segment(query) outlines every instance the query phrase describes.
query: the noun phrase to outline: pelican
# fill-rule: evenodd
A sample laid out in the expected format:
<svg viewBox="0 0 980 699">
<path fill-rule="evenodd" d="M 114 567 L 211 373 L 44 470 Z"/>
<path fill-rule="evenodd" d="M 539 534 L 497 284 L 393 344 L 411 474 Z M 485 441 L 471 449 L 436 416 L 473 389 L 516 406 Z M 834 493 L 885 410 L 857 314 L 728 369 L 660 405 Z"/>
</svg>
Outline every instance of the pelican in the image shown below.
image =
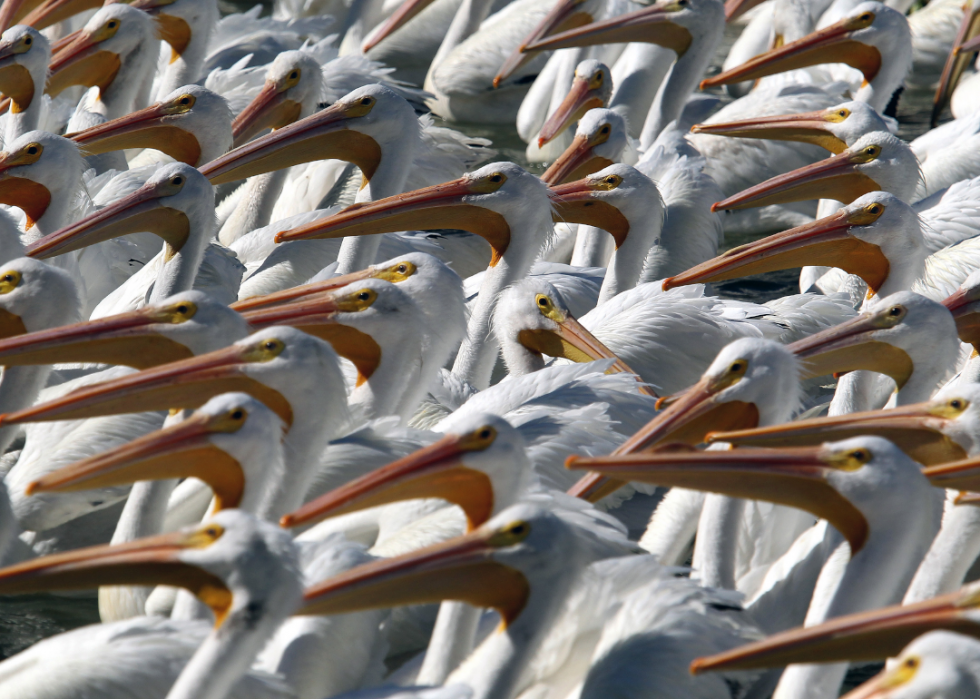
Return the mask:
<svg viewBox="0 0 980 699">
<path fill-rule="evenodd" d="M 587 59 L 576 66 L 571 88 L 566 96 L 554 111 L 548 117 L 542 126 L 536 139 L 536 146 L 539 150 L 562 134 L 574 123 L 580 120 L 588 110 L 607 107 L 612 91 L 612 80 L 608 67 L 594 59 Z"/>
<path fill-rule="evenodd" d="M 491 316 L 499 293 L 503 288 L 525 276 L 552 229 L 551 208 L 547 186 L 513 163 L 492 163 L 457 180 L 366 204 L 357 204 L 335 215 L 277 235 L 277 242 L 318 238 L 353 236 L 409 229 L 413 226 L 462 228 L 487 239 L 493 251 L 490 266 L 485 275 L 478 300 L 470 318 L 465 339 L 454 364 L 453 373 L 479 388 L 488 387 L 498 347 L 489 337 Z"/>
<path fill-rule="evenodd" d="M 911 38 L 908 23 L 903 14 L 879 2 L 864 2 L 851 9 L 843 18 L 804 37 L 754 57 L 742 65 L 700 82 L 702 88 L 756 79 L 781 72 L 826 63 L 845 63 L 863 74 L 863 81 L 854 98 L 867 102 L 878 112 L 884 111 L 894 92 L 902 83 L 911 66 L 912 57 Z"/>
<path fill-rule="evenodd" d="M 187 647 L 184 632 L 200 639 L 203 628 L 196 622 L 177 624 L 144 618 L 113 624 L 90 626 L 47 641 L 3 663 L 5 686 L 23 696 L 64 696 L 61 691 L 93 691 L 106 696 L 107 672 L 121 692 L 140 691 L 144 696 L 164 697 L 227 696 L 244 676 L 253 660 L 278 627 L 302 602 L 303 585 L 298 553 L 289 535 L 238 510 L 226 510 L 193 527 L 116 546 L 92 547 L 42 558 L 1 570 L 0 585 L 7 594 L 50 590 L 85 589 L 98 584 L 143 584 L 150 582 L 184 586 L 212 609 L 217 623 L 195 650 Z M 118 662 L 108 662 L 105 654 L 82 666 L 88 669 L 81 675 L 76 667 L 60 677 L 57 673 L 74 665 L 50 662 L 49 652 L 64 660 L 95 645 L 109 657 L 118 652 Z M 264 696 L 289 695 L 281 685 L 254 678 L 250 684 Z M 142 638 L 145 657 L 134 663 L 133 649 L 115 637 L 118 633 L 129 639 Z"/>
<path fill-rule="evenodd" d="M 809 624 L 895 602 L 902 595 L 939 526 L 942 500 L 915 463 L 888 441 L 875 437 L 859 437 L 844 441 L 795 450 L 700 452 L 691 454 L 633 455 L 583 461 L 581 468 L 601 466 L 623 478 L 636 479 L 648 468 L 650 480 L 664 484 L 701 487 L 736 496 L 764 497 L 797 507 L 811 505 L 813 513 L 828 520 L 841 533 L 841 540 L 824 568 L 806 616 Z M 814 696 L 836 697 L 847 668 L 846 664 L 828 665 L 794 665 L 784 671 L 774 697 Z M 911 516 L 907 504 L 916 503 L 915 516 Z M 880 576 L 881 570 L 889 570 L 887 582 Z"/>
<path fill-rule="evenodd" d="M 622 161 L 629 165 L 635 164 L 636 154 L 631 145 L 624 118 L 610 109 L 590 109 L 582 117 L 577 124 L 575 136 L 566 150 L 552 163 L 540 178 L 551 186 L 580 179 L 617 162 Z"/>
<path fill-rule="evenodd" d="M 627 41 L 650 42 L 674 51 L 678 56 L 660 86 L 648 113 L 640 137 L 641 148 L 649 148 L 666 126 L 677 118 L 691 92 L 697 85 L 722 37 L 724 26 L 724 8 L 719 0 L 687 0 L 682 4 L 665 0 L 640 10 L 558 33 L 526 45 L 525 51 L 546 50 Z"/>
<path fill-rule="evenodd" d="M 15 141 L 20 135 L 38 128 L 44 106 L 43 93 L 51 52 L 50 42 L 37 30 L 27 26 L 17 25 L 5 30 L 0 39 L 0 91 L 10 99 L 10 107 L 5 119 L 2 142 L 9 144 Z"/>
<path fill-rule="evenodd" d="M 177 161 L 198 167 L 224 154 L 232 146 L 231 113 L 225 100 L 211 91 L 196 85 L 187 85 L 178 88 L 153 105 L 66 136 L 79 145 L 85 155 L 92 155 L 132 148 L 145 148 L 158 150 Z"/>
</svg>

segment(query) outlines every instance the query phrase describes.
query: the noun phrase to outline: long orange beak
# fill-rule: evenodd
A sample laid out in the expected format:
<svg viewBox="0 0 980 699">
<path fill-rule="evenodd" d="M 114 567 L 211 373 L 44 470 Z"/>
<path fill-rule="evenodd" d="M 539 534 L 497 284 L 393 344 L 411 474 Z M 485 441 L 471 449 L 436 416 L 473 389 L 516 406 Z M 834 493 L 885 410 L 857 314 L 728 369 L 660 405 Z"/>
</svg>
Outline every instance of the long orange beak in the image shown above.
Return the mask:
<svg viewBox="0 0 980 699">
<path fill-rule="evenodd" d="M 803 378 L 810 378 L 832 374 L 838 375 L 852 371 L 865 370 L 882 373 L 892 378 L 899 390 L 905 385 L 915 368 L 912 360 L 904 350 L 874 339 L 874 334 L 888 326 L 884 324 L 887 318 L 883 312 L 867 313 L 793 343 L 786 347 L 800 359 L 803 370 Z"/>
<path fill-rule="evenodd" d="M 215 613 L 216 626 L 220 626 L 232 605 L 232 594 L 222 580 L 201 568 L 182 562 L 181 552 L 208 547 L 224 533 L 221 525 L 209 524 L 193 530 L 184 530 L 140 539 L 122 544 L 94 546 L 46 556 L 0 569 L 0 594 L 20 594 L 59 590 L 83 590 L 105 585 L 167 585 L 181 587 L 192 592 Z"/>
<path fill-rule="evenodd" d="M 919 403 L 892 409 L 852 413 L 841 416 L 814 418 L 785 423 L 780 425 L 736 431 L 709 433 L 706 442 L 728 442 L 738 447 L 745 446 L 777 448 L 820 444 L 831 441 L 838 441 L 862 435 L 876 435 L 890 440 L 914 460 L 925 465 L 942 464 L 967 458 L 966 450 L 944 434 L 944 428 L 962 413 L 966 403 L 964 399 L 946 399 Z"/>
<path fill-rule="evenodd" d="M 404 0 L 400 6 L 381 24 L 379 28 L 371 32 L 362 45 L 362 52 L 366 53 L 376 46 L 389 36 L 406 24 L 431 4 L 434 0 Z"/>
<path fill-rule="evenodd" d="M 897 656 L 906 645 L 920 635 L 932 630 L 944 629 L 979 638 L 980 628 L 975 619 L 977 605 L 980 600 L 980 585 L 973 583 L 955 592 L 910 605 L 897 605 L 836 618 L 821 624 L 779 633 L 761 641 L 719 654 L 696 659 L 691 665 L 693 675 L 709 671 L 743 670 L 783 666 L 792 663 L 819 663 L 849 661 L 874 661 Z"/>
<path fill-rule="evenodd" d="M 956 323 L 958 336 L 962 341 L 973 345 L 975 349 L 980 345 L 980 286 L 972 288 L 963 288 L 959 289 L 944 300 L 943 304 L 952 314 Z"/>
<path fill-rule="evenodd" d="M 867 193 L 881 190 L 881 186 L 858 169 L 859 165 L 869 162 L 869 157 L 863 150 L 855 152 L 848 150 L 823 160 L 771 178 L 712 205 L 712 211 L 745 209 L 815 199 L 832 199 L 848 204 Z"/>
<path fill-rule="evenodd" d="M 245 419 L 235 421 L 224 415 L 214 416 L 196 413 L 180 423 L 142 436 L 133 441 L 54 471 L 29 484 L 25 490 L 28 495 L 45 492 L 68 492 L 132 484 L 138 481 L 195 477 L 207 483 L 213 490 L 218 509 L 238 507 L 244 493 L 245 477 L 240 464 L 226 452 L 212 444 L 209 438 L 216 433 L 233 431 L 242 425 Z"/>
<path fill-rule="evenodd" d="M 964 15 L 948 56 L 934 97 L 930 123 L 931 128 L 935 128 L 944 109 L 964 72 L 973 60 L 973 54 L 980 46 L 975 40 L 980 30 L 980 11 L 972 9 L 971 3 L 965 3 L 964 8 Z"/>
<path fill-rule="evenodd" d="M 530 45 L 549 37 L 590 24 L 595 20 L 592 14 L 581 9 L 584 0 L 560 0 L 533 31 L 528 35 L 517 49 L 505 60 L 494 79 L 493 84 L 495 88 L 535 57 L 539 51 L 529 49 Z"/>
<path fill-rule="evenodd" d="M 539 149 L 551 141 L 584 116 L 587 111 L 594 108 L 601 108 L 606 106 L 600 93 L 601 83 L 594 85 L 584 78 L 577 76 L 573 79 L 571 88 L 565 98 L 555 111 L 550 115 L 540 131 L 538 142 Z"/>
<path fill-rule="evenodd" d="M 557 185 L 578 180 L 613 164 L 613 161 L 595 154 L 594 147 L 608 141 L 608 132 L 592 140 L 583 135 L 576 135 L 572 143 L 541 176 L 542 181 L 550 185 Z"/>
<path fill-rule="evenodd" d="M 740 138 L 779 140 L 808 143 L 820 146 L 837 155 L 847 149 L 847 144 L 828 129 L 830 122 L 827 109 L 812 112 L 785 115 L 762 117 L 733 122 L 694 125 L 691 130 L 695 133 Z"/>
<path fill-rule="evenodd" d="M 462 229 L 481 236 L 489 242 L 493 250 L 491 266 L 495 266 L 509 245 L 511 233 L 509 225 L 501 215 L 486 208 L 467 203 L 466 196 L 485 193 L 484 183 L 465 176 L 456 180 L 396 195 L 372 202 L 355 204 L 336 214 L 293 229 L 276 234 L 276 242 L 322 238 L 336 238 L 420 229 Z"/>
<path fill-rule="evenodd" d="M 617 43 L 638 42 L 653 43 L 675 51 L 681 57 L 691 45 L 692 37 L 688 29 L 672 21 L 671 17 L 676 8 L 673 2 L 661 2 L 642 9 L 576 28 L 571 29 L 531 43 L 524 48 L 524 52 Z"/>
<path fill-rule="evenodd" d="M 885 211 L 882 204 L 873 204 L 863 210 L 849 213 L 843 210 L 824 218 L 732 249 L 679 275 L 665 279 L 662 285 L 664 290 L 686 285 L 714 282 L 760 274 L 766 272 L 812 265 L 823 265 L 842 268 L 849 273 L 860 276 L 876 293 L 888 277 L 891 265 L 880 248 L 851 234 L 853 228 L 872 224 Z"/>
<path fill-rule="evenodd" d="M 340 322 L 339 313 L 361 311 L 369 307 L 345 299 L 350 296 L 357 296 L 355 292 L 340 298 L 329 292 L 295 302 L 244 312 L 243 316 L 254 330 L 283 325 L 292 326 L 330 343 L 338 354 L 352 362 L 358 370 L 356 385 L 360 386 L 370 378 L 380 365 L 382 358 L 382 349 L 370 335 Z"/>
<path fill-rule="evenodd" d="M 0 424 L 4 424 L 85 418 L 126 413 L 199 407 L 213 396 L 230 391 L 243 391 L 263 402 L 280 416 L 286 425 L 291 425 L 293 420 L 292 408 L 282 394 L 248 376 L 244 369 L 251 362 L 267 361 L 276 356 L 277 341 L 238 344 L 196 357 L 141 371 L 77 389 L 58 398 L 16 412 L 0 415 Z M 276 345 L 268 350 L 265 344 Z"/>
<path fill-rule="evenodd" d="M 350 105 L 338 102 L 330 107 L 232 150 L 200 168 L 213 184 L 218 185 L 320 159 L 339 159 L 356 164 L 369 181 L 381 161 L 381 148 L 374 139 L 350 128 L 350 120 L 367 112 L 358 112 L 358 104 Z"/>
<path fill-rule="evenodd" d="M 849 541 L 853 554 L 863 547 L 868 535 L 868 523 L 862 513 L 827 481 L 827 474 L 841 468 L 841 455 L 822 447 L 805 447 L 789 449 L 742 449 L 727 451 L 673 451 L 588 458 L 575 456 L 569 457 L 565 466 L 571 469 L 590 469 L 621 481 L 637 481 L 672 487 L 680 487 L 716 493 L 733 497 L 767 501 L 802 509 L 830 522 Z"/>
<path fill-rule="evenodd" d="M 372 266 L 360 271 L 332 278 L 324 281 L 301 285 L 270 294 L 239 300 L 229 306 L 239 312 L 250 311 L 291 302 L 338 289 L 355 282 L 373 278 L 383 279 L 392 283 L 400 283 L 415 274 L 417 270 L 416 264 L 405 260 L 386 266 Z"/>
<path fill-rule="evenodd" d="M 722 380 L 704 377 L 697 383 L 673 399 L 661 398 L 657 406 L 670 402 L 650 422 L 613 452 L 614 456 L 628 455 L 653 449 L 659 446 L 678 444 L 696 445 L 704 442 L 706 434 L 720 425 L 726 425 L 730 429 L 754 427 L 758 424 L 759 414 L 756 404 L 739 401 L 718 401 L 719 392 L 733 384 Z M 567 493 L 594 502 L 614 492 L 626 482 L 604 473 L 594 472 L 583 477 Z"/>
<path fill-rule="evenodd" d="M 483 527 L 473 532 L 399 556 L 375 561 L 358 567 L 307 588 L 304 603 L 298 614 L 333 614 L 404 605 L 440 602 L 449 599 L 467 602 L 479 608 L 494 608 L 499 612 L 504 624 L 512 622 L 525 606 L 530 592 L 529 582 L 519 571 L 494 561 L 492 556 L 496 549 L 509 543 L 509 533 Z"/>
<path fill-rule="evenodd" d="M 43 0 L 39 2 L 15 2 L 10 4 L 19 4 L 22 8 L 28 5 L 33 5 L 29 12 L 19 11 L 20 17 L 11 22 L 10 26 L 17 24 L 24 24 L 41 30 L 86 11 L 100 8 L 104 3 L 100 0 Z M 4 31 L 9 27 L 3 26 Z"/>
<path fill-rule="evenodd" d="M 450 434 L 415 452 L 350 482 L 309 502 L 297 510 L 282 517 L 280 523 L 284 528 L 312 524 L 327 518 L 391 503 L 420 498 L 440 498 L 460 506 L 466 514 L 469 527 L 473 528 L 481 525 L 491 517 L 494 505 L 494 491 L 489 477 L 483 472 L 467 467 L 463 461 L 466 454 L 476 449 L 477 445 L 471 435 Z"/>
<path fill-rule="evenodd" d="M 557 222 L 565 222 L 585 224 L 603 229 L 612 234 L 617 250 L 626 240 L 630 227 L 630 223 L 618 208 L 595 195 L 601 188 L 594 182 L 584 178 L 579 180 L 550 187 L 554 209 L 553 220 Z"/>
<path fill-rule="evenodd" d="M 188 358 L 194 355 L 188 348 L 157 331 L 162 326 L 182 322 L 193 315 L 190 304 L 177 304 L 178 308 L 163 308 L 148 306 L 138 310 L 104 318 L 72 324 L 0 340 L 0 365 L 9 366 L 66 363 L 100 363 L 122 365 L 142 369 Z M 181 305 L 189 309 L 182 314 L 178 309 Z"/>
<path fill-rule="evenodd" d="M 26 256 L 45 259 L 83 248 L 101 242 L 133 233 L 149 231 L 161 237 L 167 245 L 168 259 L 181 250 L 190 235 L 190 224 L 186 214 L 179 210 L 166 206 L 166 199 L 176 193 L 168 180 L 155 183 L 148 182 L 131 194 L 83 218 L 28 245 L 25 251 Z"/>
<path fill-rule="evenodd" d="M 966 491 L 980 491 L 980 458 L 974 457 L 952 462 L 929 466 L 922 471 L 935 487 Z"/>
<path fill-rule="evenodd" d="M 257 134 L 267 128 L 275 130 L 293 123 L 299 118 L 301 107 L 300 103 L 286 97 L 286 91 L 273 81 L 266 81 L 265 85 L 252 101 L 233 121 L 232 128 L 234 140 L 233 144 L 236 148 L 248 142 Z"/>
<path fill-rule="evenodd" d="M 752 80 L 779 73 L 826 63 L 844 63 L 863 72 L 865 81 L 872 81 L 880 70 L 882 59 L 878 49 L 850 38 L 852 32 L 870 26 L 874 20 L 874 13 L 866 12 L 857 17 L 847 18 L 780 47 L 757 56 L 739 66 L 702 81 L 700 89 Z"/>
<path fill-rule="evenodd" d="M 45 0 L 5 0 L 0 7 L 0 33 L 17 24 L 21 24 L 23 19 L 35 8 Z"/>
<path fill-rule="evenodd" d="M 99 35 L 81 30 L 70 43 L 53 53 L 49 68 L 49 73 L 46 91 L 52 98 L 57 96 L 67 88 L 74 85 L 82 85 L 86 87 L 98 87 L 103 92 L 113 81 L 121 65 L 119 54 L 99 48 L 103 40 Z"/>
<path fill-rule="evenodd" d="M 195 167 L 200 165 L 201 145 L 193 134 L 173 123 L 174 117 L 180 114 L 171 104 L 158 103 L 126 115 L 66 136 L 76 142 L 85 156 L 133 148 L 150 148 L 162 151 L 176 160 Z"/>
</svg>

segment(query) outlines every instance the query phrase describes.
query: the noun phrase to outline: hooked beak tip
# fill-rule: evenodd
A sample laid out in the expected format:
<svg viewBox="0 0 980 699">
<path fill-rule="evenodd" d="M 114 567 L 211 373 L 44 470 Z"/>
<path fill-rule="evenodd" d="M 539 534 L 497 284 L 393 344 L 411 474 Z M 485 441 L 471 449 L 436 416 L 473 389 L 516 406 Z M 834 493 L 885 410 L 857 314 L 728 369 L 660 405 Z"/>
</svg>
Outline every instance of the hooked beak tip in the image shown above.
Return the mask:
<svg viewBox="0 0 980 699">
<path fill-rule="evenodd" d="M 25 488 L 25 494 L 29 496 L 33 495 L 40 487 L 40 481 L 31 481 Z"/>
<path fill-rule="evenodd" d="M 674 277 L 670 277 L 663 280 L 662 285 L 662 291 L 668 291 L 674 287 L 673 281 Z M 655 406 L 659 409 L 659 405 Z"/>
<path fill-rule="evenodd" d="M 576 455 L 571 455 L 566 458 L 564 465 L 566 469 L 571 469 L 576 462 L 581 458 Z"/>
<path fill-rule="evenodd" d="M 502 81 L 502 76 L 498 75 L 496 76 L 495 76 L 492 83 L 494 88 L 497 89 Z"/>
<path fill-rule="evenodd" d="M 543 147 L 547 142 L 544 137 L 539 137 L 538 140 L 537 145 L 539 149 Z"/>
<path fill-rule="evenodd" d="M 722 203 L 723 202 L 717 202 L 711 205 L 711 212 L 714 213 L 718 212 Z"/>
<path fill-rule="evenodd" d="M 284 232 L 280 232 L 276 234 L 274 238 L 274 242 L 278 244 L 283 242 L 284 234 Z"/>
<path fill-rule="evenodd" d="M 279 524 L 281 528 L 290 528 L 294 526 L 295 520 L 294 515 L 289 514 L 283 515 L 280 519 Z"/>
</svg>

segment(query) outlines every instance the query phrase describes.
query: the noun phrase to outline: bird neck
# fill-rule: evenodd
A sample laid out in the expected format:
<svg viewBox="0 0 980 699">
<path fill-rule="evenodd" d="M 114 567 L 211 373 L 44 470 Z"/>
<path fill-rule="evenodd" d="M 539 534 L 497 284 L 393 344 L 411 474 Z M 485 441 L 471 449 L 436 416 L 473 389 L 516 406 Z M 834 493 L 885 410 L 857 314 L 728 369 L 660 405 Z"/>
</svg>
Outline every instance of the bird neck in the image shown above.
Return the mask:
<svg viewBox="0 0 980 699">
<path fill-rule="evenodd" d="M 364 418 L 373 419 L 395 414 L 404 419 L 411 416 L 399 412 L 399 404 L 402 397 L 408 389 L 410 382 L 417 380 L 421 359 L 421 339 L 417 322 L 411 322 L 402 324 L 397 342 L 391 342 L 381 347 L 381 361 L 369 378 L 351 392 L 349 402 L 352 407 L 358 406 Z"/>
<path fill-rule="evenodd" d="M 266 227 L 271 221 L 275 205 L 281 194 L 290 169 L 284 168 L 252 177 L 247 180 L 237 206 L 218 232 L 218 239 L 221 244 L 227 247 L 251 231 Z"/>
<path fill-rule="evenodd" d="M 23 134 L 37 129 L 44 100 L 40 90 L 36 90 L 29 106 L 21 111 L 16 113 L 9 111 L 6 117 L 4 131 L 4 143 L 11 144 Z M 44 85 L 43 76 L 40 81 L 35 80 L 35 85 Z"/>
<path fill-rule="evenodd" d="M 424 85 L 424 90 L 435 93 L 433 74 L 438 67 L 450 54 L 456 47 L 476 32 L 489 14 L 493 4 L 493 0 L 463 0 L 453 19 L 437 52 L 431 63 L 425 78 Z"/>
<path fill-rule="evenodd" d="M 691 93 L 699 82 L 713 57 L 722 37 L 724 29 L 724 21 L 717 23 L 705 23 L 700 41 L 691 44 L 687 51 L 674 63 L 658 90 L 644 124 L 640 137 L 641 149 L 648 149 L 667 125 L 678 118 Z"/>
<path fill-rule="evenodd" d="M 40 365 L 38 366 L 9 366 L 4 368 L 0 382 L 0 413 L 9 413 L 28 407 L 34 403 L 47 381 L 52 369 L 52 365 Z M 0 426 L 0 453 L 5 452 L 21 429 L 15 425 Z"/>
<path fill-rule="evenodd" d="M 497 299 L 502 291 L 508 286 L 524 276 L 526 270 L 514 269 L 505 258 L 501 258 L 496 266 L 487 269 L 476 303 L 469 320 L 466 335 L 462 342 L 452 369 L 453 375 L 481 390 L 489 386 L 492 372 L 498 356 L 499 346 L 491 327 L 491 320 Z"/>
<path fill-rule="evenodd" d="M 601 304 L 622 292 L 634 288 L 642 275 L 648 253 L 652 246 L 659 244 L 663 217 L 649 216 L 637 221 L 631 221 L 629 233 L 621 246 L 612 253 L 598 298 L 597 305 Z"/>
<path fill-rule="evenodd" d="M 152 304 L 159 302 L 170 295 L 192 289 L 196 277 L 204 257 L 206 247 L 214 235 L 215 222 L 212 208 L 207 215 L 188 215 L 189 235 L 179 251 L 174 251 L 170 244 L 165 242 L 159 254 L 164 256 L 159 272 L 148 302 Z"/>
<path fill-rule="evenodd" d="M 500 338 L 501 353 L 509 375 L 516 376 L 522 376 L 536 372 L 544 368 L 546 364 L 543 355 L 529 350 L 515 338 L 510 336 Z"/>
<path fill-rule="evenodd" d="M 159 42 L 147 40 L 141 42 L 126 56 L 121 58 L 121 66 L 109 86 L 100 92 L 100 100 L 105 106 L 105 116 L 107 120 L 116 119 L 148 105 L 140 102 L 147 102 L 149 97 L 147 83 L 151 83 Z"/>
<path fill-rule="evenodd" d="M 232 609 L 221 625 L 212 631 L 185 667 L 167 695 L 167 699 L 210 699 L 229 696 L 231 689 L 248 670 L 255 658 L 277 629 L 299 605 L 302 597 L 302 583 L 297 571 L 295 575 L 285 576 L 274 592 L 256 600 L 245 591 L 235 589 Z"/>
</svg>

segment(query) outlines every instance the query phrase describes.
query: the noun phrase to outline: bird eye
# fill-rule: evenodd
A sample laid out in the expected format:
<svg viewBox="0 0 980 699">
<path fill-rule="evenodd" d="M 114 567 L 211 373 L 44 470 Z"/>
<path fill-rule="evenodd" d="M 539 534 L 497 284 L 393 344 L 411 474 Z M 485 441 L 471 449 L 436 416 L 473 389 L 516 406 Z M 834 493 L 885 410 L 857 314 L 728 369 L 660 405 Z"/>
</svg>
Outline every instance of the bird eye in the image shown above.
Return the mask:
<svg viewBox="0 0 980 699">
<path fill-rule="evenodd" d="M 187 306 L 182 304 L 177 307 L 176 311 L 181 314 L 186 314 L 189 310 Z"/>
<path fill-rule="evenodd" d="M 357 296 L 358 300 L 365 301 L 369 300 L 371 296 L 369 292 L 365 291 L 361 291 Z"/>
<path fill-rule="evenodd" d="M 179 186 L 183 184 L 183 177 L 178 175 L 171 178 L 170 182 L 175 186 Z"/>
<path fill-rule="evenodd" d="M 38 154 L 39 150 L 38 146 L 33 144 L 26 149 L 27 154 L 31 155 L 35 155 Z"/>
<path fill-rule="evenodd" d="M 264 343 L 264 347 L 265 349 L 270 351 L 274 350 L 278 347 L 278 343 L 275 341 L 268 341 Z"/>
<path fill-rule="evenodd" d="M 861 15 L 861 20 L 867 22 L 871 21 L 873 19 L 873 15 L 869 13 L 863 13 L 865 14 Z"/>
<path fill-rule="evenodd" d="M 500 173 L 495 173 L 489 177 L 489 181 L 494 183 L 498 183 L 502 181 L 502 177 Z"/>
<path fill-rule="evenodd" d="M 400 264 L 396 267 L 396 271 L 403 274 L 407 272 L 407 266 L 404 264 Z"/>
<path fill-rule="evenodd" d="M 523 535 L 527 529 L 527 524 L 522 522 L 511 526 L 510 531 L 511 534 L 517 536 Z"/>
<path fill-rule="evenodd" d="M 963 402 L 959 399 L 954 399 L 949 402 L 949 406 L 954 409 L 961 410 L 963 407 Z"/>
<path fill-rule="evenodd" d="M 483 440 L 489 440 L 493 435 L 493 430 L 489 427 L 483 427 L 478 433 L 478 437 Z"/>
<path fill-rule="evenodd" d="M 868 212 L 874 214 L 878 214 L 881 210 L 879 205 L 875 204 L 869 207 Z"/>
<path fill-rule="evenodd" d="M 728 370 L 732 373 L 737 373 L 743 370 L 743 366 L 741 362 L 733 362 Z"/>
<path fill-rule="evenodd" d="M 231 414 L 231 418 L 235 420 L 242 420 L 244 417 L 244 411 L 240 409 L 235 409 Z"/>
<path fill-rule="evenodd" d="M 106 24 L 106 28 L 112 30 L 117 28 L 118 26 L 118 21 L 116 20 L 111 20 Z"/>
<path fill-rule="evenodd" d="M 864 460 L 868 457 L 868 453 L 864 450 L 855 450 L 849 455 L 854 459 L 859 461 Z"/>
<path fill-rule="evenodd" d="M 360 103 L 365 106 L 369 105 L 373 102 L 373 98 L 367 97 L 365 97 L 361 99 Z"/>
<path fill-rule="evenodd" d="M 538 304 L 542 307 L 546 307 L 550 305 L 550 301 L 547 297 L 543 296 L 539 296 L 538 299 Z"/>
<path fill-rule="evenodd" d="M 600 130 L 600 132 L 604 134 L 608 134 L 610 130 L 610 128 L 608 125 L 604 125 Z"/>
<path fill-rule="evenodd" d="M 904 667 L 908 669 L 916 669 L 919 664 L 918 658 L 913 656 L 906 659 L 903 663 Z"/>
<path fill-rule="evenodd" d="M 889 309 L 888 314 L 892 317 L 898 317 L 902 315 L 904 311 L 904 307 L 900 306 L 895 306 Z"/>
<path fill-rule="evenodd" d="M 846 118 L 848 115 L 847 111 L 842 109 L 838 113 L 841 118 Z"/>
<path fill-rule="evenodd" d="M 28 36 L 24 38 L 24 44 L 30 46 L 32 43 L 32 37 Z"/>
<path fill-rule="evenodd" d="M 292 80 L 297 80 L 299 76 L 299 72 L 295 70 L 289 74 L 289 79 Z"/>
</svg>

